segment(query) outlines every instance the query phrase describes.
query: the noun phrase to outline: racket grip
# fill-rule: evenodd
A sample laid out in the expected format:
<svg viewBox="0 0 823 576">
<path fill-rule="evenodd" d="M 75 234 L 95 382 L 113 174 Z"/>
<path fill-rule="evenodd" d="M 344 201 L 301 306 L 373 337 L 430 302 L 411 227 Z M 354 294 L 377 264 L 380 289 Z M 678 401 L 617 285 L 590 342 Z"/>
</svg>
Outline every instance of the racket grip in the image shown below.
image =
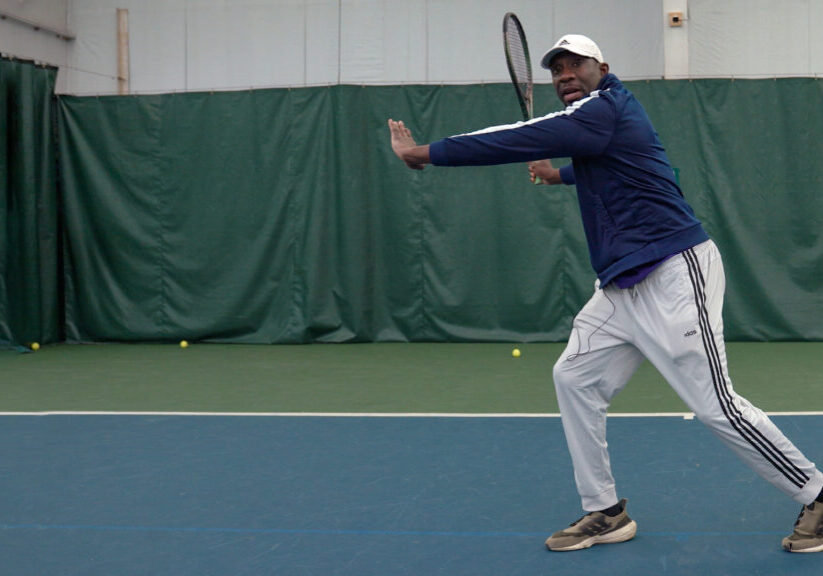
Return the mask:
<svg viewBox="0 0 823 576">
<path fill-rule="evenodd" d="M 534 185 L 538 185 L 542 184 L 542 182 L 541 178 L 535 176 Z"/>
</svg>

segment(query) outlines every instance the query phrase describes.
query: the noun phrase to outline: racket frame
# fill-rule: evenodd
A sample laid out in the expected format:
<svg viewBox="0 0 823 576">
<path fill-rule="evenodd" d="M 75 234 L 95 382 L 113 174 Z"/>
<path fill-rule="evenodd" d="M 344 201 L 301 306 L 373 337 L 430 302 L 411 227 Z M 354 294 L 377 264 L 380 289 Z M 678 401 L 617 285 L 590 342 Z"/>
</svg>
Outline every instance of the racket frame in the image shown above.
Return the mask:
<svg viewBox="0 0 823 576">
<path fill-rule="evenodd" d="M 503 19 L 503 38 L 505 58 L 510 77 L 525 121 L 531 120 L 533 116 L 533 94 L 534 90 L 533 75 L 529 50 L 525 32 L 519 19 L 513 12 L 507 12 Z M 521 64 L 526 75 L 525 79 L 519 78 L 515 58 L 519 55 L 515 54 L 517 46 L 510 42 L 510 37 L 515 38 L 514 42 L 518 40 L 522 59 Z M 536 178 L 534 183 L 538 185 L 542 182 L 540 178 Z"/>
<path fill-rule="evenodd" d="M 518 18 L 513 12 L 507 12 L 503 19 L 503 34 L 505 58 L 510 77 L 515 90 L 524 120 L 530 120 L 533 116 L 533 74 L 526 35 Z M 517 55 L 513 53 L 516 49 L 509 41 L 511 34 L 515 34 L 520 41 L 525 68 L 526 79 L 519 78 L 514 60 Z"/>
</svg>

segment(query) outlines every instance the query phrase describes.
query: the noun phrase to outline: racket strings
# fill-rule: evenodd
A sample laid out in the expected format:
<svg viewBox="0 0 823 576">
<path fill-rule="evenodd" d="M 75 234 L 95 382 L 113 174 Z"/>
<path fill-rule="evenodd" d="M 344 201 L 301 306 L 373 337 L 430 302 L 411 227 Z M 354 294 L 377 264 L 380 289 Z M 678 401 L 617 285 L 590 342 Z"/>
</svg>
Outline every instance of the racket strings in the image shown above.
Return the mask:
<svg viewBox="0 0 823 576">
<path fill-rule="evenodd" d="M 531 72 L 528 60 L 528 54 L 524 48 L 523 40 L 517 30 L 507 30 L 507 49 L 512 69 L 517 83 L 525 88 L 531 80 Z"/>
</svg>

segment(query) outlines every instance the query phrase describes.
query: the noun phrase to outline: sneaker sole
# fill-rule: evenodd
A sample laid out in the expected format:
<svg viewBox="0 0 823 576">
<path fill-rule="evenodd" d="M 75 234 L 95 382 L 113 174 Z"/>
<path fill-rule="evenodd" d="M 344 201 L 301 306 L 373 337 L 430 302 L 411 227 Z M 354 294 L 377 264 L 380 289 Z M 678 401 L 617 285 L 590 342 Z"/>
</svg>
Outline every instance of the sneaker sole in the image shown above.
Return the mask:
<svg viewBox="0 0 823 576">
<path fill-rule="evenodd" d="M 597 544 L 605 544 L 625 542 L 632 539 L 636 535 L 637 525 L 635 521 L 631 521 L 629 524 L 613 532 L 601 535 L 596 535 L 581 541 L 573 545 L 560 548 L 550 548 L 547 543 L 547 548 L 552 551 L 571 551 L 589 548 Z"/>
<path fill-rule="evenodd" d="M 808 548 L 800 549 L 796 549 L 789 546 L 788 547 L 784 546 L 784 550 L 788 552 L 795 553 L 810 553 L 823 552 L 823 544 Z"/>
</svg>

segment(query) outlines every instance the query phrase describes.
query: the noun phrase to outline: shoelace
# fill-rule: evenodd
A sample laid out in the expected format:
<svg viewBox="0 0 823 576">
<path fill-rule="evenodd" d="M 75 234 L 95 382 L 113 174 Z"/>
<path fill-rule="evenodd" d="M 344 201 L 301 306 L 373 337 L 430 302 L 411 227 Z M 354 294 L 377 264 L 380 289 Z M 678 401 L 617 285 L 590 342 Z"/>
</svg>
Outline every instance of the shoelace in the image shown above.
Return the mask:
<svg viewBox="0 0 823 576">
<path fill-rule="evenodd" d="M 595 512 L 591 512 L 589 513 L 584 515 L 577 520 L 573 522 L 568 526 L 572 527 L 575 526 L 580 523 L 587 518 L 592 515 L 596 513 Z"/>
</svg>

